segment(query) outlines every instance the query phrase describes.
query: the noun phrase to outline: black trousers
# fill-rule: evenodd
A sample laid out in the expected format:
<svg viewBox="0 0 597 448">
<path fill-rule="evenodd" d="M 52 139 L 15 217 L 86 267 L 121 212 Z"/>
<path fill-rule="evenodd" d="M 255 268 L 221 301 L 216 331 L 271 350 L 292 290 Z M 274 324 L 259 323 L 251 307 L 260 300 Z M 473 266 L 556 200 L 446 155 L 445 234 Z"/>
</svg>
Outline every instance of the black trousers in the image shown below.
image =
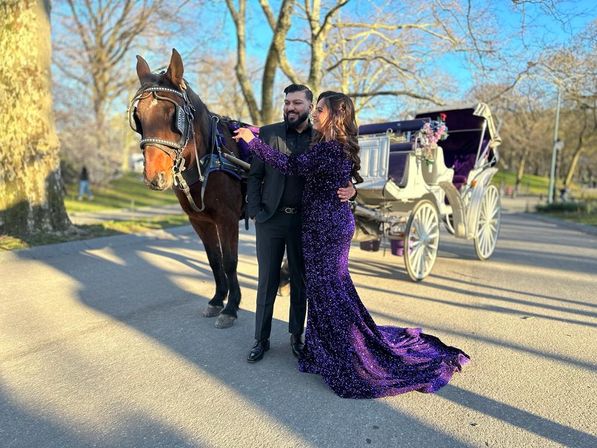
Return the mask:
<svg viewBox="0 0 597 448">
<path fill-rule="evenodd" d="M 258 263 L 258 280 L 255 335 L 256 340 L 268 339 L 271 332 L 273 310 L 280 279 L 280 271 L 285 249 L 286 249 L 289 267 L 291 288 L 290 299 L 289 332 L 298 336 L 303 333 L 306 311 L 305 277 L 301 238 L 301 214 L 285 214 L 277 211 L 269 220 L 263 223 L 256 223 L 256 248 Z"/>
</svg>

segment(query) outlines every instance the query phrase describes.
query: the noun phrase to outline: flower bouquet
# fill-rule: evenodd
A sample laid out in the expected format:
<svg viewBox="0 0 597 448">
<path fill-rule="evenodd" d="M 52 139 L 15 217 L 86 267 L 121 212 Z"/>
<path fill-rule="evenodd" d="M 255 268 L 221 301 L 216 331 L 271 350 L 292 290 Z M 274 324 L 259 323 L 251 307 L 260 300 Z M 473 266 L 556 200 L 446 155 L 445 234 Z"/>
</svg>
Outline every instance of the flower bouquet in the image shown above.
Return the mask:
<svg viewBox="0 0 597 448">
<path fill-rule="evenodd" d="M 418 145 L 421 149 L 422 156 L 429 167 L 435 162 L 434 157 L 438 141 L 445 140 L 448 136 L 448 129 L 445 123 L 446 115 L 447 114 L 441 113 L 436 120 L 431 120 L 430 122 L 426 122 L 417 135 Z"/>
</svg>

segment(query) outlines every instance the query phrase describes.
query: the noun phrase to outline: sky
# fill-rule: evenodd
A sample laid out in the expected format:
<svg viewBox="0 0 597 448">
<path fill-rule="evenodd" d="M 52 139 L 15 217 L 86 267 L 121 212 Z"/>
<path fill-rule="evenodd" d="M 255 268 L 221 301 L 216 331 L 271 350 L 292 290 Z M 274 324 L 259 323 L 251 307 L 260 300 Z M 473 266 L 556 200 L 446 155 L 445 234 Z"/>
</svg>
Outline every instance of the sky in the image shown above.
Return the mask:
<svg viewBox="0 0 597 448">
<path fill-rule="evenodd" d="M 475 12 L 484 11 L 490 33 L 488 37 L 494 39 L 512 55 L 522 54 L 519 59 L 514 58 L 511 63 L 512 67 L 495 67 L 494 74 L 497 78 L 508 69 L 517 70 L 516 64 L 526 64 L 526 59 L 546 45 L 565 45 L 590 22 L 597 19 L 597 0 L 547 0 L 539 5 L 533 3 L 516 6 L 509 0 L 471 0 L 471 7 Z M 195 35 L 176 36 L 168 46 L 178 48 L 184 56 L 194 48 L 209 54 L 234 54 L 236 47 L 236 33 L 229 13 L 223 0 L 205 2 L 200 11 L 195 10 L 200 16 Z M 250 68 L 257 70 L 264 61 L 271 37 L 271 32 L 257 0 L 247 0 L 250 22 L 247 28 L 248 40 L 248 56 L 257 66 Z M 475 72 L 462 53 L 446 53 L 434 62 L 453 78 L 453 90 L 444 94 L 452 98 L 462 97 L 475 83 Z M 379 1 L 351 0 L 348 7 L 351 13 L 366 18 Z M 289 44 L 289 57 L 294 64 L 308 56 L 305 46 Z M 169 54 L 159 55 L 151 54 L 151 49 L 147 49 L 142 53 L 154 69 L 168 61 Z M 64 2 L 56 1 L 53 6 L 56 11 L 64 11 Z M 273 10 L 277 11 L 280 0 L 270 0 Z M 394 0 L 392 7 L 400 8 L 404 2 Z M 131 54 L 131 69 L 134 70 L 135 59 Z M 389 98 L 384 100 L 388 104 L 397 100 Z M 545 5 L 555 4 L 557 9 L 551 9 Z M 280 74 L 280 84 L 287 81 Z M 290 32 L 296 37 L 296 28 Z"/>
<path fill-rule="evenodd" d="M 546 46 L 564 46 L 592 21 L 597 20 L 597 0 L 548 0 L 545 5 L 535 4 L 514 5 L 511 0 L 471 0 L 472 9 L 476 12 L 485 11 L 489 31 L 487 37 L 496 39 L 499 45 L 512 55 L 520 55 L 520 58 L 514 57 L 509 67 L 495 67 L 494 74 L 496 79 L 510 69 L 514 72 L 525 67 L 527 60 Z M 475 69 L 468 62 L 465 55 L 461 53 L 446 53 L 438 62 L 444 71 L 454 79 L 454 90 L 445 94 L 454 102 L 465 95 L 480 80 L 475 78 Z M 249 0 L 248 14 L 252 19 L 248 28 L 248 56 L 263 62 L 271 37 L 271 31 L 256 1 Z M 224 52 L 234 52 L 236 47 L 235 30 L 230 15 L 224 7 L 215 4 L 211 6 L 214 25 L 222 30 L 220 37 L 210 44 Z M 347 7 L 353 11 L 366 17 L 373 4 L 378 3 L 365 0 L 352 0 Z M 297 49 L 297 55 L 289 51 L 289 58 L 296 61 L 307 56 L 306 48 L 295 45 L 289 48 Z M 385 98 L 382 103 L 397 102 L 392 98 Z M 395 0 L 396 7 L 400 7 L 402 2 Z M 278 2 L 271 0 L 274 6 Z M 302 47 L 303 55 L 299 54 Z M 497 33 L 493 35 L 492 28 Z"/>
</svg>

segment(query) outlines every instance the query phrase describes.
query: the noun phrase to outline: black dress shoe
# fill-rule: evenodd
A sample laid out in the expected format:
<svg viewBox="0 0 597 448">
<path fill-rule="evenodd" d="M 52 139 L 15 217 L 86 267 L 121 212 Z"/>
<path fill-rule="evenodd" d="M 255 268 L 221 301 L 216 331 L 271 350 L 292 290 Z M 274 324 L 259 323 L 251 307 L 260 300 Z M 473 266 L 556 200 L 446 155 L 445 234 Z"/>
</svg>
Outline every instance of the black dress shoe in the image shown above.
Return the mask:
<svg viewBox="0 0 597 448">
<path fill-rule="evenodd" d="M 253 363 L 258 361 L 262 359 L 266 351 L 268 351 L 270 347 L 269 339 L 264 339 L 266 340 L 257 341 L 251 350 L 247 358 L 248 363 Z"/>
<path fill-rule="evenodd" d="M 300 358 L 303 354 L 304 348 L 304 344 L 301 339 L 301 335 L 291 335 L 290 341 L 291 347 L 292 352 L 295 357 Z"/>
</svg>

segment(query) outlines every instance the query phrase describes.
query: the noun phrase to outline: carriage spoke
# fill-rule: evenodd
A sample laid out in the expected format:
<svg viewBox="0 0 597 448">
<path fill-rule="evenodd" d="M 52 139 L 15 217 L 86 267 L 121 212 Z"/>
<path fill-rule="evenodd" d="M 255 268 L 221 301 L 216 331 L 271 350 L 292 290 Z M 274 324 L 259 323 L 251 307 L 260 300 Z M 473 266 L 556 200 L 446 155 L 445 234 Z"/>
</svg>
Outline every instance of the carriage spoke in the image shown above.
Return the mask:
<svg viewBox="0 0 597 448">
<path fill-rule="evenodd" d="M 407 231 L 406 242 L 408 246 L 408 250 L 404 252 L 406 266 L 410 277 L 414 280 L 422 280 L 432 269 L 436 256 L 438 246 L 440 229 L 438 216 L 435 208 L 429 200 L 425 200 L 417 204 L 409 221 Z"/>
<path fill-rule="evenodd" d="M 499 193 L 496 187 L 492 185 L 485 192 L 479 210 L 478 222 L 475 239 L 475 248 L 480 259 L 485 259 L 492 255 L 495 248 L 499 229 L 500 212 L 499 197 Z"/>
</svg>

